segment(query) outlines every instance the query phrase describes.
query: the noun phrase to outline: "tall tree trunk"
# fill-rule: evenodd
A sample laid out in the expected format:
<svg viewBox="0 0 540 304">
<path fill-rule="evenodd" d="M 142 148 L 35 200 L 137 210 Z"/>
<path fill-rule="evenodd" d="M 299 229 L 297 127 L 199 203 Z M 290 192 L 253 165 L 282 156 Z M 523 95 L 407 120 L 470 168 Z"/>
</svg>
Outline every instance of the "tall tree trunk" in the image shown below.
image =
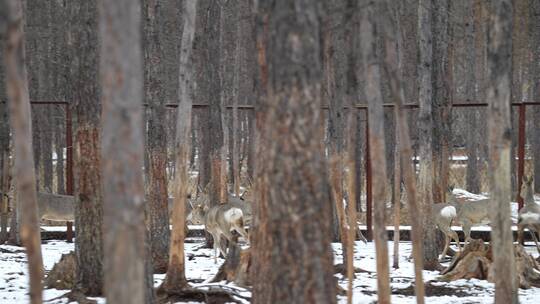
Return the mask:
<svg viewBox="0 0 540 304">
<path fill-rule="evenodd" d="M 332 197 L 334 202 L 333 213 L 333 223 L 334 241 L 341 240 L 344 264 L 347 264 L 347 226 L 343 201 L 344 191 L 343 186 L 344 156 L 344 137 L 345 115 L 344 111 L 346 87 L 346 44 L 344 35 L 345 31 L 344 17 L 346 1 L 342 0 L 335 1 L 328 5 L 330 13 L 324 21 L 323 52 L 323 71 L 324 75 L 323 84 L 323 89 L 324 103 L 328 105 L 329 112 L 328 115 L 328 157 L 330 186 L 332 191 Z"/>
<path fill-rule="evenodd" d="M 222 5 L 221 10 L 220 38 L 221 59 L 220 78 L 222 82 L 221 91 L 221 97 L 223 110 L 222 115 L 226 124 L 223 124 L 223 130 L 227 131 L 228 154 L 229 172 L 228 179 L 232 181 L 234 193 L 239 194 L 238 153 L 237 140 L 238 134 L 238 110 L 235 106 L 230 114 L 226 108 L 228 106 L 238 105 L 239 71 L 239 33 L 238 24 L 240 20 L 239 1 L 230 1 Z M 222 185 L 226 188 L 220 191 L 227 190 L 227 184 Z M 221 160 L 227 163 L 227 157 Z M 226 149 L 224 145 L 221 149 Z M 222 171 L 222 175 L 227 174 Z"/>
<path fill-rule="evenodd" d="M 511 102 L 516 103 L 522 102 L 527 100 L 527 93 L 529 86 L 527 74 L 530 52 L 528 46 L 529 36 L 528 27 L 529 13 L 528 0 L 512 0 L 513 10 L 512 41 L 511 90 Z M 511 189 L 520 189 L 521 185 L 518 184 L 517 169 L 517 158 L 518 132 L 513 130 L 517 130 L 519 125 L 517 108 L 511 107 L 512 137 L 512 141 L 510 158 L 511 162 Z M 516 197 L 514 191 L 511 196 Z"/>
<path fill-rule="evenodd" d="M 399 268 L 399 260 L 400 254 L 399 249 L 400 235 L 401 213 L 401 173 L 400 150 L 400 143 L 398 127 L 397 123 L 399 119 L 396 117 L 398 112 L 394 110 L 395 114 L 396 124 L 395 141 L 394 154 L 395 164 L 393 180 L 394 180 L 392 194 L 393 194 L 392 198 L 394 210 L 394 225 L 393 248 L 393 267 L 397 269 Z"/>
<path fill-rule="evenodd" d="M 26 249 L 29 271 L 30 293 L 30 303 L 35 304 L 42 303 L 42 294 L 43 264 L 41 250 L 41 243 L 39 227 L 36 183 L 32 151 L 32 131 L 27 74 L 25 56 L 23 6 L 22 1 L 12 0 L 5 0 L 0 2 L 0 7 L 4 13 L 4 19 L 0 21 L 0 28 L 5 30 L 2 36 L 5 37 L 4 62 L 6 69 L 6 75 L 7 93 L 9 104 L 11 126 L 14 133 L 14 155 L 16 155 L 14 166 L 15 170 L 17 201 L 23 211 L 21 215 L 21 239 Z"/>
<path fill-rule="evenodd" d="M 103 291 L 103 260 L 102 237 L 103 207 L 101 172 L 101 157 L 100 153 L 101 141 L 101 113 L 100 90 L 98 82 L 98 68 L 99 64 L 98 47 L 98 19 L 97 2 L 81 0 L 68 2 L 71 21 L 71 75 L 70 80 L 71 84 L 70 97 L 74 104 L 73 110 L 74 114 L 74 168 L 75 224 L 77 231 L 75 246 L 78 265 L 77 270 L 77 288 L 88 295 L 95 296 L 101 295 Z M 107 158 L 113 156 L 105 154 Z"/>
<path fill-rule="evenodd" d="M 320 22 L 324 19 L 321 2 L 315 1 L 276 1 L 259 3 L 260 31 L 259 49 L 262 87 L 265 91 L 257 112 L 257 125 L 261 135 L 258 146 L 257 189 L 258 202 L 255 206 L 253 228 L 254 234 L 252 248 L 253 303 L 336 303 L 331 249 L 330 204 L 329 188 L 324 161 L 322 142 L 320 105 L 321 101 Z"/>
<path fill-rule="evenodd" d="M 388 270 L 389 266 L 388 258 L 387 237 L 385 222 L 385 207 L 387 199 L 385 186 L 387 182 L 386 169 L 386 161 L 383 101 L 380 60 L 377 50 L 377 40 L 384 37 L 380 35 L 382 21 L 378 20 L 383 12 L 383 2 L 373 3 L 363 8 L 363 16 L 361 20 L 361 28 L 362 54 L 364 65 L 365 81 L 365 92 L 368 104 L 369 145 L 373 178 L 374 232 L 374 236 L 377 259 L 377 290 L 379 303 L 390 303 L 390 282 Z"/>
<path fill-rule="evenodd" d="M 253 12 L 253 1 L 249 0 L 241 0 L 239 8 L 240 16 L 238 25 L 239 31 L 239 54 L 237 59 L 239 63 L 238 80 L 239 84 L 238 91 L 238 103 L 245 105 L 254 105 L 257 100 L 255 82 L 257 71 L 255 20 Z M 254 135 L 253 133 L 254 129 L 253 111 L 245 111 L 240 117 L 245 117 L 244 126 L 243 147 L 243 159 L 247 159 L 246 164 L 246 170 L 248 181 L 253 181 L 253 171 L 255 151 L 255 145 L 253 141 Z M 238 170 L 241 177 L 242 170 Z"/>
<path fill-rule="evenodd" d="M 51 17 L 52 21 L 51 30 L 52 37 L 51 42 L 53 67 L 51 72 L 52 82 L 51 98 L 54 100 L 70 102 L 68 94 L 69 86 L 68 87 L 69 71 L 70 67 L 66 59 L 69 58 L 69 52 L 63 51 L 68 48 L 67 44 L 69 36 L 69 28 L 68 7 L 66 2 L 58 1 L 53 1 L 51 4 Z M 66 177 L 63 152 L 66 147 L 66 139 L 65 135 L 66 131 L 66 107 L 62 106 L 55 106 L 53 112 L 55 119 L 52 129 L 54 138 L 54 151 L 57 157 L 55 169 L 56 185 L 55 193 L 66 194 Z"/>
<path fill-rule="evenodd" d="M 222 117 L 220 66 L 221 61 L 220 36 L 220 20 L 221 6 L 218 1 L 200 0 L 199 5 L 196 26 L 194 54 L 197 66 L 196 79 L 197 84 L 195 95 L 197 100 L 209 104 L 208 110 L 201 115 L 202 147 L 202 157 L 198 160 L 201 167 L 201 184 L 204 188 L 209 183 L 210 204 L 215 204 L 219 202 L 222 191 L 221 179 L 222 157 L 222 151 L 224 144 Z"/>
<path fill-rule="evenodd" d="M 182 10 L 184 26 L 183 27 L 179 63 L 179 71 L 180 73 L 178 95 L 179 93 L 179 104 L 177 112 L 175 147 L 176 171 L 174 193 L 174 205 L 172 213 L 173 226 L 169 256 L 169 263 L 165 279 L 160 289 L 170 293 L 180 292 L 188 286 L 187 280 L 185 276 L 184 241 L 186 231 L 184 223 L 185 217 L 185 203 L 188 186 L 189 177 L 187 163 L 188 165 L 191 141 L 190 135 L 192 110 L 194 69 L 192 60 L 193 42 L 195 31 L 198 1 L 194 0 L 184 0 Z"/>
<path fill-rule="evenodd" d="M 108 303 L 144 303 L 149 301 L 145 281 L 145 257 L 144 192 L 142 168 L 143 164 L 144 140 L 142 125 L 143 61 L 141 38 L 140 3 L 128 0 L 120 1 L 101 1 L 99 7 L 99 36 L 101 40 L 100 55 L 100 75 L 102 91 L 103 114 L 103 139 L 104 209 L 104 243 L 106 272 L 105 273 L 105 294 Z"/>
<path fill-rule="evenodd" d="M 389 17 L 385 16 L 391 6 L 392 1 L 389 0 L 385 2 L 386 8 L 382 10 L 379 20 L 382 24 L 380 31 L 382 36 L 385 37 L 384 50 L 384 62 L 383 66 L 388 76 L 391 97 L 396 103 L 395 110 L 397 138 L 398 147 L 400 156 L 399 161 L 401 165 L 405 187 L 407 194 L 409 212 L 409 216 L 411 220 L 412 232 L 411 236 L 412 242 L 412 254 L 414 261 L 415 283 L 415 288 L 416 300 L 418 304 L 423 304 L 425 295 L 422 271 L 423 266 L 421 218 L 423 217 L 422 210 L 417 204 L 415 165 L 414 161 L 410 164 L 412 157 L 412 148 L 406 112 L 403 106 L 405 97 L 405 87 L 403 79 L 408 77 L 402 77 L 403 69 L 399 72 L 398 65 L 400 58 L 396 51 L 397 31 L 393 27 L 395 23 L 391 21 Z"/>
<path fill-rule="evenodd" d="M 438 203 L 446 201 L 445 196 L 448 182 L 449 168 L 449 159 L 451 155 L 451 136 L 452 104 L 450 88 L 451 76 L 452 69 L 450 67 L 452 45 L 449 33 L 449 6 L 450 2 L 447 0 L 435 0 L 433 3 L 431 20 L 432 20 L 433 59 L 432 64 L 432 109 L 433 135 L 432 139 L 433 157 L 433 201 Z"/>
<path fill-rule="evenodd" d="M 144 0 L 142 9 L 144 20 L 143 30 L 144 44 L 144 80 L 145 102 L 148 106 L 147 114 L 146 149 L 148 156 L 148 175 L 145 181 L 147 201 L 147 221 L 150 232 L 149 240 L 151 249 L 154 272 L 163 274 L 167 268 L 170 237 L 168 206 L 167 169 L 166 103 L 174 103 L 177 99 L 178 66 L 177 61 L 177 55 L 179 31 L 178 8 L 175 0 L 159 1 L 160 2 Z"/>
<path fill-rule="evenodd" d="M 399 72 L 402 76 L 403 81 L 408 84 L 402 88 L 404 92 L 404 103 L 417 103 L 419 91 L 418 88 L 418 70 L 417 66 L 418 60 L 418 32 L 418 0 L 401 0 L 398 5 L 399 5 L 398 17 L 400 26 L 398 30 L 401 48 L 399 52 L 399 64 L 401 68 Z"/>
<path fill-rule="evenodd" d="M 511 194 L 512 193 L 510 179 L 511 123 L 510 116 L 511 84 L 512 60 L 511 62 L 512 46 L 512 4 L 510 0 L 493 0 L 491 4 L 491 15 L 489 20 L 488 33 L 488 79 L 487 98 L 490 102 L 488 128 L 490 168 L 490 188 L 494 206 L 490 212 L 491 220 L 491 243 L 493 248 L 494 264 L 495 296 L 495 303 L 517 303 L 517 286 L 515 273 L 516 271 L 513 250 L 513 238 L 511 228 L 510 208 Z"/>
<path fill-rule="evenodd" d="M 472 6 L 473 26 L 466 27 L 465 40 L 466 49 L 467 48 L 465 70 L 467 80 L 465 89 L 467 97 L 471 98 L 473 102 L 485 102 L 485 61 L 486 39 L 485 12 L 483 0 L 478 0 L 463 9 L 469 12 Z M 476 109 L 471 109 L 466 115 L 467 125 L 468 129 L 466 142 L 468 159 L 467 163 L 466 182 L 466 187 L 468 191 L 475 193 L 481 193 L 481 183 L 480 179 L 481 175 L 482 161 L 480 147 L 480 143 L 483 137 L 480 133 L 481 128 L 480 119 L 480 110 Z M 470 88 L 470 74 L 472 69 L 474 69 L 474 88 Z M 477 129 L 478 131 L 470 132 Z"/>
<path fill-rule="evenodd" d="M 532 52 L 531 69 L 531 80 L 533 84 L 533 92 L 532 96 L 533 101 L 539 101 L 540 97 L 540 2 L 538 1 L 530 0 L 531 27 L 529 27 L 530 33 L 530 40 Z M 531 147 L 532 151 L 540 151 L 540 106 L 535 106 L 530 110 L 532 113 L 532 131 L 530 135 L 531 141 Z M 540 193 L 540 153 L 532 153 L 533 158 L 534 190 L 536 193 Z"/>
<path fill-rule="evenodd" d="M 8 235 L 9 209 L 9 203 L 8 196 L 4 195 L 10 191 L 11 175 L 10 156 L 10 141 L 9 110 L 7 104 L 2 102 L 6 100 L 5 73 L 4 64 L 0 64 L 0 191 L 2 194 L 0 198 L 0 245 L 7 241 Z M 4 58 L 4 43 L 3 39 L 0 39 L 0 58 Z"/>
<path fill-rule="evenodd" d="M 433 151 L 433 123 L 432 110 L 433 98 L 432 67 L 434 63 L 432 51 L 433 47 L 432 43 L 433 39 L 432 26 L 432 9 L 431 0 L 419 0 L 418 5 L 418 31 L 419 43 L 418 47 L 419 55 L 418 71 L 419 103 L 418 120 L 419 156 L 420 160 L 419 165 L 419 174 L 418 197 L 423 214 L 422 218 L 422 232 L 424 263 L 424 269 L 433 270 L 438 267 L 438 254 L 436 240 L 436 232 L 434 223 L 430 216 L 433 202 L 433 173 L 434 167 L 432 151 Z"/>
</svg>

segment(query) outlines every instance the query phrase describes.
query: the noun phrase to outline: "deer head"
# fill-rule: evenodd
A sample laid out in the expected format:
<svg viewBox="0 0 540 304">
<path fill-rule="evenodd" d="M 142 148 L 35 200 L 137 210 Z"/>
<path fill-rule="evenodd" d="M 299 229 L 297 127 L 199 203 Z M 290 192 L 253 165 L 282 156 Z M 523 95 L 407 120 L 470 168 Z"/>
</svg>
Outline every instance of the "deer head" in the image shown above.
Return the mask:
<svg viewBox="0 0 540 304">
<path fill-rule="evenodd" d="M 191 205 L 192 209 L 190 216 L 190 220 L 192 224 L 196 225 L 200 225 L 204 224 L 204 222 L 205 216 L 209 208 L 207 203 L 206 205 L 206 201 L 199 198 L 199 199 L 191 201 Z"/>
</svg>

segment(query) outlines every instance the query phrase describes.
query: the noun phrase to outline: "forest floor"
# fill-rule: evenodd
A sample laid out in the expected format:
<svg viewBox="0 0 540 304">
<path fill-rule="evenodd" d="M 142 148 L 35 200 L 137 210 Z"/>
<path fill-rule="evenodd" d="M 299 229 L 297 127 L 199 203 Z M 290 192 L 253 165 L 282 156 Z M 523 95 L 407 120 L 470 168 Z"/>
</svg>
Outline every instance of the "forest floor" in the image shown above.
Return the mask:
<svg viewBox="0 0 540 304">
<path fill-rule="evenodd" d="M 433 271 L 423 271 L 423 279 L 426 284 L 427 303 L 447 304 L 454 303 L 493 303 L 494 289 L 494 284 L 481 280 L 474 279 L 468 280 L 459 280 L 448 283 L 436 281 L 440 273 Z M 0 304 L 28 303 L 28 276 L 27 264 L 24 248 L 5 245 L 0 245 Z M 203 288 L 213 285 L 227 286 L 227 288 L 234 289 L 243 296 L 250 296 L 249 292 L 230 283 L 205 283 L 214 277 L 224 260 L 219 258 L 215 265 L 212 250 L 200 248 L 203 240 L 195 238 L 188 238 L 185 245 L 186 261 L 186 275 L 193 286 Z M 373 242 L 366 243 L 357 242 L 355 246 L 355 266 L 366 271 L 356 274 L 353 286 L 354 290 L 353 297 L 353 303 L 376 303 L 377 298 L 376 263 L 375 247 Z M 411 254 L 412 247 L 410 242 L 400 242 L 399 247 L 400 254 L 399 261 L 400 269 L 390 268 L 390 274 L 393 303 L 416 303 L 414 295 L 414 272 Z M 74 244 L 57 240 L 43 241 L 42 249 L 45 271 L 50 271 L 55 263 L 60 259 L 61 255 L 74 250 Z M 519 289 L 519 295 L 520 303 L 537 303 L 540 296 L 540 288 L 532 288 L 527 290 Z M 50 304 L 68 303 L 65 298 L 52 300 L 66 293 L 68 290 L 45 289 L 44 294 L 44 300 Z M 334 242 L 333 247 L 335 264 L 342 263 L 341 245 Z M 457 196 L 466 198 L 470 200 L 477 200 L 484 197 L 476 196 L 458 189 Z M 538 254 L 532 243 L 527 243 L 526 250 L 536 258 Z M 348 281 L 338 274 L 337 279 L 342 288 L 346 288 Z M 164 278 L 163 274 L 154 275 L 155 286 L 159 285 Z M 392 264 L 393 241 L 388 242 L 389 260 Z M 42 227 L 50 231 L 65 231 L 66 227 Z M 512 217 L 517 218 L 517 203 L 512 203 Z M 479 226 L 472 229 L 490 231 L 489 226 Z M 339 303 L 346 303 L 346 297 L 339 296 Z M 105 303 L 104 298 L 97 298 L 97 303 Z M 202 226 L 190 226 L 190 228 L 202 229 Z M 536 196 L 536 201 L 540 204 L 540 197 Z M 462 227 L 452 227 L 457 231 Z M 411 229 L 408 225 L 402 229 Z M 247 302 L 239 298 L 238 302 Z M 444 266 L 449 265 L 447 260 Z"/>
<path fill-rule="evenodd" d="M 439 304 L 460 303 L 493 303 L 494 285 L 483 280 L 460 280 L 449 283 L 436 282 L 438 272 L 424 271 L 424 282 L 433 281 L 426 287 L 428 297 L 426 302 Z M 26 258 L 22 247 L 2 245 L 0 249 L 0 303 L 7 304 L 28 302 L 27 287 L 28 282 Z M 355 266 L 368 271 L 357 274 L 354 283 L 354 303 L 375 303 L 377 298 L 376 291 L 376 267 L 374 243 L 370 242 L 366 244 L 358 242 L 355 247 Z M 186 243 L 186 274 L 192 285 L 201 287 L 212 285 L 204 282 L 214 276 L 223 260 L 218 258 L 218 263 L 214 264 L 212 249 L 198 249 L 200 244 L 197 239 L 193 239 Z M 400 269 L 391 268 L 390 272 L 393 303 L 415 303 L 414 293 L 412 285 L 414 278 L 410 242 L 400 242 Z M 62 254 L 74 250 L 73 244 L 62 241 L 46 241 L 42 247 L 45 269 L 49 271 Z M 519 290 L 520 303 L 537 303 L 540 296 L 540 288 L 532 288 L 527 290 Z M 66 299 L 47 301 L 55 298 L 66 292 L 66 290 L 46 289 L 44 293 L 44 300 L 51 304 L 67 303 Z M 333 244 L 336 265 L 342 261 L 340 244 Z M 165 275 L 155 275 L 155 286 L 159 285 Z M 345 289 L 347 281 L 337 274 L 340 285 Z M 530 245 L 527 250 L 536 257 L 536 249 Z M 393 243 L 388 241 L 388 250 L 392 253 Z M 242 290 L 232 284 L 225 284 L 230 288 Z M 340 296 L 338 301 L 345 304 L 346 298 Z M 104 299 L 98 298 L 98 303 L 105 303 Z M 249 296 L 249 292 L 243 290 L 244 295 Z M 220 286 L 226 283 L 215 283 Z"/>
</svg>

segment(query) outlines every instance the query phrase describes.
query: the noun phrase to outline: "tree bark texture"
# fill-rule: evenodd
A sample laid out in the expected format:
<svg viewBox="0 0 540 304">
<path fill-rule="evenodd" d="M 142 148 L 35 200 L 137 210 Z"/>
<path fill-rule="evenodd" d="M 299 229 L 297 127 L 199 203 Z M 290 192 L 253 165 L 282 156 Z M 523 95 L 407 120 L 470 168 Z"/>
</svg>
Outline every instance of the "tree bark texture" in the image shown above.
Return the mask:
<svg viewBox="0 0 540 304">
<path fill-rule="evenodd" d="M 345 116 L 344 109 L 347 85 L 346 80 L 346 43 L 344 18 L 345 12 L 345 0 L 329 2 L 328 7 L 330 13 L 324 21 L 323 48 L 323 88 L 324 104 L 328 104 L 328 157 L 330 186 L 332 190 L 332 197 L 334 202 L 333 213 L 333 221 L 334 241 L 341 240 L 344 264 L 346 265 L 347 261 L 347 226 L 343 198 L 344 194 L 343 183 L 344 176 L 343 172 L 344 168 L 344 136 Z"/>
<path fill-rule="evenodd" d="M 482 0 L 477 0 L 464 8 L 469 13 L 472 6 L 473 25 L 466 27 L 465 40 L 467 51 L 466 58 L 466 75 L 468 76 L 471 70 L 474 69 L 474 88 L 470 88 L 469 78 L 467 76 L 466 90 L 466 97 L 475 102 L 486 102 L 485 96 L 486 46 L 486 34 L 485 5 Z M 476 109 L 472 109 L 466 114 L 467 126 L 468 130 L 466 138 L 468 162 L 467 160 L 466 189 L 473 193 L 481 193 L 481 179 L 480 181 L 483 159 L 481 149 L 483 134 L 479 131 L 483 129 L 480 121 L 482 110 Z M 474 132 L 469 132 L 472 130 L 479 130 Z"/>
<path fill-rule="evenodd" d="M 211 204 L 218 204 L 221 200 L 222 188 L 227 185 L 221 185 L 222 175 L 222 150 L 224 146 L 224 141 L 222 119 L 222 111 L 220 66 L 221 62 L 220 22 L 221 6 L 218 1 L 208 0 L 200 0 L 199 4 L 194 41 L 194 53 L 196 64 L 195 80 L 197 84 L 195 95 L 196 100 L 209 105 L 208 111 L 204 114 L 201 120 L 203 149 L 200 164 L 208 165 L 210 168 L 202 168 L 201 176 L 203 188 L 209 181 L 211 185 L 209 193 Z"/>
<path fill-rule="evenodd" d="M 511 93 L 511 102 L 520 102 L 527 101 L 529 88 L 530 87 L 528 74 L 529 66 L 528 62 L 530 55 L 530 51 L 528 47 L 528 43 L 530 39 L 528 30 L 529 24 L 529 2 L 526 0 L 512 0 L 513 9 L 512 28 L 512 52 Z M 518 189 L 522 186 L 518 182 L 518 171 L 517 160 L 518 132 L 517 132 L 519 124 L 517 107 L 511 107 L 512 137 L 512 141 L 510 157 L 511 173 L 511 189 Z M 513 191 L 513 197 L 516 197 L 517 193 Z"/>
<path fill-rule="evenodd" d="M 532 52 L 531 69 L 532 69 L 531 74 L 533 86 L 533 93 L 532 95 L 535 100 L 540 96 L 540 2 L 532 0 L 530 0 L 531 4 L 530 3 L 531 24 L 530 29 L 531 33 L 530 38 Z M 532 113 L 532 131 L 530 135 L 532 148 L 532 151 L 540 151 L 540 106 L 535 106 L 530 110 Z M 539 194 L 540 190 L 540 153 L 533 153 L 533 162 L 534 184 L 534 191 Z"/>
<path fill-rule="evenodd" d="M 495 0 L 490 3 L 491 7 L 488 29 L 488 79 L 487 98 L 490 102 L 488 127 L 490 180 L 490 192 L 494 205 L 490 213 L 491 221 L 491 241 L 493 248 L 495 275 L 495 303 L 517 303 L 517 285 L 514 279 L 515 265 L 513 250 L 513 238 L 511 229 L 510 206 L 511 197 L 510 168 L 510 155 L 512 138 L 510 114 L 512 58 L 512 4 L 510 0 Z"/>
<path fill-rule="evenodd" d="M 146 212 L 150 234 L 149 238 L 154 272 L 161 273 L 165 272 L 167 268 L 170 237 L 168 206 L 167 171 L 167 159 L 166 104 L 177 102 L 178 73 L 177 52 L 180 35 L 177 0 L 157 1 L 144 0 L 142 10 L 144 23 L 143 27 L 144 67 L 144 85 L 145 101 L 148 105 L 146 119 L 146 152 L 148 156 L 148 175 L 145 181 L 147 204 Z"/>
<path fill-rule="evenodd" d="M 258 204 L 255 205 L 252 247 L 253 253 L 252 276 L 254 282 L 252 303 L 336 303 L 331 247 L 331 208 L 325 160 L 323 155 L 320 108 L 321 104 L 321 50 L 319 35 L 323 15 L 322 4 L 317 1 L 270 1 L 259 4 L 259 57 L 259 63 L 261 67 L 261 79 L 264 91 L 261 105 L 257 111 L 257 125 L 261 136 L 258 144 L 257 187 Z"/>
<path fill-rule="evenodd" d="M 238 91 L 238 104 L 244 104 L 255 105 L 257 98 L 257 89 L 256 85 L 257 69 L 256 43 L 255 20 L 253 10 L 253 1 L 249 0 L 241 0 L 239 6 L 240 13 L 238 26 L 239 30 L 238 55 L 238 80 L 239 84 Z M 248 179 L 248 185 L 253 179 L 253 173 L 255 150 L 255 145 L 253 141 L 254 136 L 253 132 L 255 128 L 253 111 L 247 111 L 238 115 L 245 118 L 244 122 L 243 149 L 243 155 L 242 159 L 247 159 L 246 163 L 246 171 Z M 240 177 L 242 171 L 239 170 Z"/>
<path fill-rule="evenodd" d="M 373 178 L 374 233 L 377 267 L 377 290 L 379 303 L 390 303 L 390 282 L 388 270 L 389 266 L 385 220 L 386 188 L 387 180 L 386 173 L 384 116 L 383 109 L 383 101 L 380 59 L 377 50 L 377 39 L 383 38 L 380 34 L 380 26 L 382 22 L 377 20 L 383 11 L 383 2 L 369 4 L 363 8 L 363 16 L 361 20 L 361 30 L 362 51 L 365 77 L 365 92 L 368 104 L 369 145 Z"/>
<path fill-rule="evenodd" d="M 5 71 L 4 64 L 0 64 L 0 192 L 4 193 L 8 193 L 10 189 L 11 177 L 11 169 L 9 156 L 10 154 L 10 139 L 9 110 L 7 104 L 2 102 L 6 100 L 5 75 Z M 7 241 L 8 237 L 8 229 L 10 209 L 8 198 L 9 197 L 3 196 L 0 199 L 0 245 Z M 4 43 L 3 39 L 0 39 L 0 58 L 4 58 Z"/>
<path fill-rule="evenodd" d="M 176 171 L 174 187 L 174 205 L 172 213 L 173 226 L 169 256 L 169 263 L 166 276 L 161 288 L 168 292 L 179 291 L 187 287 L 187 280 L 185 276 L 184 241 L 186 232 L 184 223 L 185 219 L 185 203 L 189 181 L 188 168 L 191 140 L 190 135 L 193 97 L 194 69 L 194 63 L 192 59 L 198 5 L 198 1 L 190 0 L 184 0 L 182 10 L 184 26 L 183 27 L 179 63 L 179 105 L 177 109 L 177 113 L 175 147 Z"/>
<path fill-rule="evenodd" d="M 41 250 L 41 244 L 38 215 L 37 194 L 35 175 L 32 151 L 32 131 L 28 85 L 25 56 L 23 5 L 22 1 L 12 0 L 5 0 L 0 2 L 0 11 L 4 12 L 4 18 L 0 20 L 0 29 L 4 30 L 5 43 L 3 52 L 6 72 L 6 83 L 11 125 L 14 134 L 14 155 L 16 155 L 14 166 L 15 170 L 17 201 L 23 211 L 21 215 L 20 233 L 22 242 L 25 248 L 28 261 L 30 285 L 29 289 L 30 303 L 35 304 L 42 303 L 42 294 L 43 264 Z"/>
<path fill-rule="evenodd" d="M 451 74 L 452 70 L 450 67 L 452 45 L 449 32 L 450 28 L 449 23 L 449 6 L 450 2 L 447 0 L 434 0 L 431 13 L 432 27 L 432 45 L 433 51 L 432 58 L 432 109 L 433 135 L 432 139 L 433 159 L 433 202 L 439 203 L 446 201 L 445 196 L 448 182 L 449 168 L 449 160 L 451 153 L 451 142 L 452 134 L 451 130 L 452 118 L 452 103 L 450 87 L 451 85 Z"/>
<path fill-rule="evenodd" d="M 418 197 L 422 211 L 422 232 L 424 263 L 425 269 L 435 269 L 438 265 L 438 256 L 436 240 L 436 229 L 431 217 L 425 215 L 431 214 L 431 210 L 433 202 L 433 173 L 434 167 L 432 151 L 433 151 L 433 119 L 432 115 L 433 93 L 433 79 L 432 75 L 433 59 L 432 6 L 431 0 L 419 0 L 418 5 L 418 43 L 419 59 L 418 68 L 419 106 L 417 123 L 418 127 L 417 132 L 419 140 L 419 147 L 420 169 L 418 180 Z"/>
<path fill-rule="evenodd" d="M 234 106 L 238 104 L 239 72 L 239 28 L 240 14 L 239 7 L 240 1 L 228 1 L 221 6 L 221 14 L 220 37 L 221 43 L 220 47 L 221 51 L 220 74 L 220 78 L 222 83 L 221 90 L 221 97 L 223 110 L 222 113 L 224 123 L 223 128 L 226 134 L 228 146 L 228 154 L 229 172 L 228 176 L 233 185 L 233 191 L 237 196 L 239 193 L 239 165 L 238 144 L 237 140 L 238 134 L 238 110 L 235 106 L 230 113 L 225 106 Z M 221 160 L 227 164 L 227 156 Z M 224 176 L 227 172 L 222 172 L 220 176 Z M 227 182 L 223 185 L 227 190 Z M 224 145 L 221 149 L 225 149 Z"/>
<path fill-rule="evenodd" d="M 399 21 L 400 45 L 402 46 L 398 54 L 400 59 L 401 74 L 403 79 L 408 84 L 403 87 L 404 93 L 404 103 L 416 103 L 418 99 L 418 93 L 419 93 L 417 80 L 418 74 L 417 64 L 418 48 L 418 0 L 401 0 L 399 3 L 399 10 L 398 15 Z"/>
<path fill-rule="evenodd" d="M 100 71 L 103 111 L 103 139 L 104 207 L 104 235 L 105 265 L 107 270 L 105 274 L 105 293 L 108 303 L 143 303 L 148 302 L 145 277 L 145 242 L 144 207 L 143 164 L 144 140 L 142 124 L 143 67 L 140 3 L 128 0 L 99 2 Z"/>
<path fill-rule="evenodd" d="M 101 172 L 101 158 L 100 154 L 101 140 L 101 113 L 100 90 L 98 80 L 98 68 L 99 62 L 98 49 L 99 45 L 98 32 L 98 13 L 96 1 L 72 1 L 68 3 L 71 21 L 71 72 L 70 80 L 71 84 L 70 97 L 73 103 L 74 119 L 73 139 L 74 149 L 74 169 L 75 223 L 77 234 L 75 245 L 77 261 L 77 288 L 82 290 L 85 294 L 96 296 L 101 295 L 103 291 L 103 268 L 102 261 L 103 257 L 102 238 L 103 206 Z M 105 154 L 106 158 L 113 155 Z"/>
</svg>

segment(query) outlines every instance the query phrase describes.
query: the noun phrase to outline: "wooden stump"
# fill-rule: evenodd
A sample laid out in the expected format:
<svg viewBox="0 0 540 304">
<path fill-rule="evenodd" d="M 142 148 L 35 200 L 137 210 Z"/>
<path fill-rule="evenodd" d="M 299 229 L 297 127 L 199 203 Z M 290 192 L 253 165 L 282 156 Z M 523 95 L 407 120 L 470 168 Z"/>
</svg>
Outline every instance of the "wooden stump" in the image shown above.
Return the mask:
<svg viewBox="0 0 540 304">
<path fill-rule="evenodd" d="M 48 288 L 63 289 L 72 289 L 75 287 L 76 279 L 76 273 L 77 263 L 74 251 L 67 254 L 62 254 L 60 261 L 55 264 L 52 269 L 48 274 L 46 279 L 45 284 Z"/>
<path fill-rule="evenodd" d="M 250 249 L 243 250 L 236 244 L 231 244 L 225 261 L 221 266 L 218 271 L 216 275 L 211 282 L 217 282 L 225 280 L 229 282 L 233 282 L 239 286 L 245 287 L 252 284 L 251 283 L 249 272 L 251 264 L 251 254 Z"/>
<path fill-rule="evenodd" d="M 444 270 L 438 280 L 443 281 L 451 281 L 461 279 L 469 279 L 473 278 L 485 280 L 493 282 L 493 258 L 491 246 L 486 244 L 481 240 L 472 240 L 464 249 L 461 254 L 456 255 L 447 269 Z M 525 251 L 524 247 L 518 244 L 514 246 L 514 253 L 516 264 L 516 281 L 519 281 L 520 288 L 540 287 L 540 264 L 530 255 Z"/>
</svg>

